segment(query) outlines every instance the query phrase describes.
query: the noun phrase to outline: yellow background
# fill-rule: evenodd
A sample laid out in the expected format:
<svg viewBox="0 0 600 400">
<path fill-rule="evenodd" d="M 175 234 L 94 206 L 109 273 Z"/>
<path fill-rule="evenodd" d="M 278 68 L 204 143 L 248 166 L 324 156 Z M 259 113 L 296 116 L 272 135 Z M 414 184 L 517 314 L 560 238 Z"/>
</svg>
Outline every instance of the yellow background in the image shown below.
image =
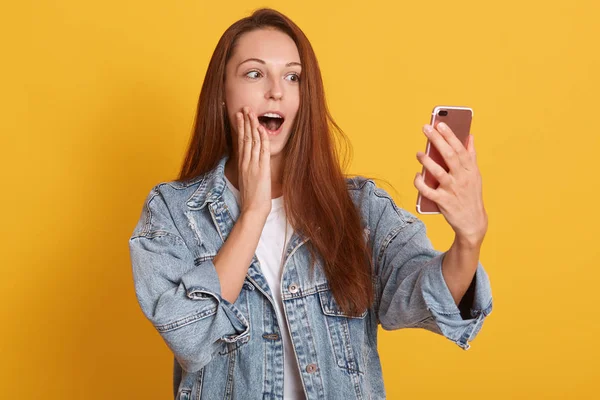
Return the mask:
<svg viewBox="0 0 600 400">
<path fill-rule="evenodd" d="M 101 2 L 43 1 L 5 5 L 0 26 L 2 41 L 2 158 L 2 225 L 0 373 L 2 398 L 59 399 L 170 399 L 172 355 L 140 311 L 134 295 L 127 241 L 152 185 L 175 177 L 183 157 L 207 63 L 221 34 L 229 25 L 261 5 L 272 6 L 287 14 L 306 32 L 318 56 L 332 113 L 354 144 L 354 158 L 349 172 L 383 177 L 394 185 L 396 202 L 413 213 L 416 194 L 412 179 L 420 167 L 414 155 L 426 145 L 421 130 L 435 104 L 468 105 L 475 109 L 472 129 L 484 181 L 484 197 L 491 224 L 480 256 L 493 284 L 494 310 L 467 352 L 442 337 L 423 330 L 380 331 L 379 346 L 388 396 L 392 399 L 588 399 L 598 392 L 592 383 L 600 378 L 598 339 L 600 332 L 598 296 L 600 282 L 598 188 L 600 129 L 598 125 L 600 9 L 598 1 L 432 1 L 422 2 L 228 1 L 224 2 L 111 0 Z M 442 216 L 422 216 L 435 247 L 446 251 L 454 236 Z"/>
</svg>

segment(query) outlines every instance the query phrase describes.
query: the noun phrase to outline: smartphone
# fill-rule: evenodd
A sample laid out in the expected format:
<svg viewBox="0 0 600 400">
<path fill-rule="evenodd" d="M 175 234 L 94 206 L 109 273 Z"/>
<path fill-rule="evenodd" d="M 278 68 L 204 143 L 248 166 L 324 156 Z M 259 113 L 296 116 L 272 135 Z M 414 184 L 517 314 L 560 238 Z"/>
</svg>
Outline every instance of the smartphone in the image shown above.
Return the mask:
<svg viewBox="0 0 600 400">
<path fill-rule="evenodd" d="M 430 125 L 436 128 L 438 123 L 443 122 L 447 124 L 464 146 L 467 147 L 473 113 L 472 109 L 468 107 L 456 106 L 434 106 L 431 116 Z M 420 214 L 440 214 L 441 212 L 435 202 L 423 196 L 419 192 L 416 205 L 416 211 Z M 436 147 L 428 140 L 426 147 L 426 153 L 437 163 L 447 171 L 450 171 L 443 158 Z M 439 182 L 423 167 L 422 172 L 425 184 L 434 189 L 439 186 Z"/>
</svg>

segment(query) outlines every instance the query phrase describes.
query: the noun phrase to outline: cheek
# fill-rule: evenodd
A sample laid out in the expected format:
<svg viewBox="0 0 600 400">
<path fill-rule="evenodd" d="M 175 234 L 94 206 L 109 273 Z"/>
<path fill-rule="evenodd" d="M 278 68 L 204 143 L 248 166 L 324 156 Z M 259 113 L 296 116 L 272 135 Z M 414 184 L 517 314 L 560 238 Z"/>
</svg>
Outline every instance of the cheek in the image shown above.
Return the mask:
<svg viewBox="0 0 600 400">
<path fill-rule="evenodd" d="M 254 108 L 258 105 L 261 98 L 262 98 L 260 92 L 255 89 L 257 88 L 252 88 L 251 85 L 235 85 L 226 89 L 226 94 L 227 100 L 230 106 L 235 110 L 239 111 L 245 106 L 249 106 Z"/>
<path fill-rule="evenodd" d="M 294 123 L 296 118 L 297 118 L 299 106 L 299 104 L 295 104 L 292 108 L 293 112 L 291 114 L 292 120 L 291 118 L 290 122 Z"/>
<path fill-rule="evenodd" d="M 296 116 L 299 109 L 300 101 L 300 97 L 298 91 L 296 90 L 290 98 L 291 107 L 290 107 L 293 112 L 293 116 L 295 117 Z"/>
</svg>

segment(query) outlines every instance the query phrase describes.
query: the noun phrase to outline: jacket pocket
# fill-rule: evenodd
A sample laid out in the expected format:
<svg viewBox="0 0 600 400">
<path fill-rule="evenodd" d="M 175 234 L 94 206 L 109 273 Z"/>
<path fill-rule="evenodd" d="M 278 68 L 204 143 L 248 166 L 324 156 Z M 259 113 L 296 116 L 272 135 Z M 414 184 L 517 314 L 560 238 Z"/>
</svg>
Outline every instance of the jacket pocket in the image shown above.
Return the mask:
<svg viewBox="0 0 600 400">
<path fill-rule="evenodd" d="M 362 367 L 358 362 L 359 359 L 356 354 L 357 350 L 354 349 L 351 334 L 352 330 L 364 330 L 364 320 L 369 310 L 365 310 L 360 316 L 351 316 L 342 310 L 336 302 L 331 290 L 328 289 L 318 292 L 319 299 L 321 308 L 324 315 L 333 353 L 337 365 L 342 368 L 353 374 L 363 374 Z M 359 342 L 355 344 L 359 347 Z"/>
</svg>

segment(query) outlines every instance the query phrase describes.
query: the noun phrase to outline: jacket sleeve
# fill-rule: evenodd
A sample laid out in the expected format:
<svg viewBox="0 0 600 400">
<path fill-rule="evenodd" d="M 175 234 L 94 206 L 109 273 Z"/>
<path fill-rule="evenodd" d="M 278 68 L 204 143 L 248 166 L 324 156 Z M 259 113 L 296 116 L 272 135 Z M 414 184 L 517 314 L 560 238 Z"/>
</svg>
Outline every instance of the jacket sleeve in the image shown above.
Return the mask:
<svg viewBox="0 0 600 400">
<path fill-rule="evenodd" d="M 435 250 L 426 234 L 426 226 L 415 215 L 397 206 L 387 192 L 373 184 L 371 195 L 371 218 L 375 218 L 375 232 L 373 233 L 375 266 L 377 274 L 377 309 L 378 319 L 384 329 L 391 330 L 406 328 L 422 328 L 444 336 L 466 351 L 470 348 L 470 343 L 480 330 L 485 318 L 492 312 L 492 297 L 489 277 L 480 262 L 474 277 L 467 291 L 457 306 L 442 274 L 442 261 L 446 253 Z"/>
<path fill-rule="evenodd" d="M 154 188 L 146 199 L 141 216 L 129 241 L 129 246 L 136 297 L 144 314 L 165 341 L 182 367 L 189 372 L 197 371 L 207 364 L 215 353 L 223 347 L 223 342 L 247 341 L 249 337 L 249 323 L 242 313 L 232 304 L 221 297 L 220 282 L 212 259 L 195 259 L 176 228 L 169 211 L 159 191 Z"/>
</svg>

